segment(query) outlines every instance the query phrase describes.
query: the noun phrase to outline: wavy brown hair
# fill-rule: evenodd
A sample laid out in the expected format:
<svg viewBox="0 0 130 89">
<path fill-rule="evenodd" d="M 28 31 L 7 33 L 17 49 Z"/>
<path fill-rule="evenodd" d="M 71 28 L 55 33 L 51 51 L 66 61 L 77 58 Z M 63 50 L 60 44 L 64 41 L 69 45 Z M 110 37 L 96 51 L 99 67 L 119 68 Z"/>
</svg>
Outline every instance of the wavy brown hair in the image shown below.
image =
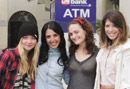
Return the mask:
<svg viewBox="0 0 130 89">
<path fill-rule="evenodd" d="M 93 51 L 95 47 L 94 39 L 93 32 L 93 27 L 91 23 L 84 18 L 78 17 L 74 19 L 69 23 L 68 27 L 68 29 L 70 25 L 73 24 L 79 24 L 86 33 L 86 39 L 85 37 L 86 44 L 86 48 L 89 54 L 91 54 Z M 70 45 L 69 50 L 70 54 L 70 58 L 73 54 L 74 55 L 75 52 L 79 46 L 79 45 L 74 44 L 70 38 L 69 36 Z"/>
</svg>

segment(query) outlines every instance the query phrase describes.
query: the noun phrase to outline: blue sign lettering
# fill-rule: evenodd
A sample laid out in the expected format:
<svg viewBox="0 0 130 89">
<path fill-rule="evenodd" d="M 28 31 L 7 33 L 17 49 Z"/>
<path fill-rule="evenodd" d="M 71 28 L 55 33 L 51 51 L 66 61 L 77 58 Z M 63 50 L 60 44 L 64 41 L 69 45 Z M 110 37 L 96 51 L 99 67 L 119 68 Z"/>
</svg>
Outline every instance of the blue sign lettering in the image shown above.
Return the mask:
<svg viewBox="0 0 130 89">
<path fill-rule="evenodd" d="M 90 9 L 84 9 L 86 10 L 82 9 L 66 9 L 64 15 L 63 13 L 63 18 L 69 17 L 72 18 L 76 18 L 78 16 L 78 12 L 80 15 L 79 16 L 81 17 L 90 18 Z"/>
</svg>

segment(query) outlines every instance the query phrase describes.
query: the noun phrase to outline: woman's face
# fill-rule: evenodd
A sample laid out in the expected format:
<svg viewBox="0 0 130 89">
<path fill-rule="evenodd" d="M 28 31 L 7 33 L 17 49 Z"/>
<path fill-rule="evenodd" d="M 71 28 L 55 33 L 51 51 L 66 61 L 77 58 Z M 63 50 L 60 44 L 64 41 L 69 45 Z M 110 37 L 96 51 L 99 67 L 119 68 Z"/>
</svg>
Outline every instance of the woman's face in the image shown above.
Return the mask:
<svg viewBox="0 0 130 89">
<path fill-rule="evenodd" d="M 33 49 L 37 43 L 37 42 L 36 38 L 30 35 L 26 35 L 28 36 L 23 36 L 21 41 L 23 48 L 27 51 L 29 51 Z"/>
<path fill-rule="evenodd" d="M 85 32 L 79 24 L 71 24 L 68 29 L 70 40 L 72 40 L 73 43 L 77 45 L 80 45 L 85 43 L 86 32 Z"/>
<path fill-rule="evenodd" d="M 106 34 L 110 40 L 115 41 L 117 39 L 118 39 L 120 33 L 119 28 L 116 27 L 110 20 L 106 20 L 105 27 L 105 32 Z"/>
<path fill-rule="evenodd" d="M 47 29 L 45 36 L 47 43 L 50 48 L 58 48 L 58 47 L 60 43 L 60 35 L 55 32 L 51 29 Z"/>
</svg>

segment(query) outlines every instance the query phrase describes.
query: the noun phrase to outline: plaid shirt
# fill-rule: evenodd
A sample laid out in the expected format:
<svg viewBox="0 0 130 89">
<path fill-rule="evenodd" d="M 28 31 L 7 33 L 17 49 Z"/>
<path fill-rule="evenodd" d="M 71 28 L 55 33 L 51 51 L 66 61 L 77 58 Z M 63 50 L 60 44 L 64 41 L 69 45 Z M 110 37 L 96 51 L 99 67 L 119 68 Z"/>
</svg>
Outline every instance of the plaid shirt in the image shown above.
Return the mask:
<svg viewBox="0 0 130 89">
<path fill-rule="evenodd" d="M 14 84 L 17 77 L 16 77 L 19 70 L 20 58 L 19 53 L 17 48 L 9 50 L 7 50 L 1 54 L 0 59 L 0 89 L 13 89 L 14 88 Z M 34 89 L 34 81 L 32 81 L 32 88 L 30 89 Z"/>
</svg>

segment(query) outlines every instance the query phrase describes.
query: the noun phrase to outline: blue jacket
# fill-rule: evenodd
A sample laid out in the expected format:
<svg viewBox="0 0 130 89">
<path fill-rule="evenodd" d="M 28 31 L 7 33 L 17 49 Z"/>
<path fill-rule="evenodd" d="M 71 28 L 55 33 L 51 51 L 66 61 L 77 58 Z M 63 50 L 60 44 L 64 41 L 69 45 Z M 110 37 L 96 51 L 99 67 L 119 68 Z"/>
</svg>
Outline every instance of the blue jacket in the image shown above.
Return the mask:
<svg viewBox="0 0 130 89">
<path fill-rule="evenodd" d="M 57 62 L 58 58 L 60 57 L 60 53 L 58 49 L 56 49 L 50 48 L 48 55 L 48 61 L 45 63 L 39 66 L 37 70 L 36 77 L 36 89 L 64 89 L 63 86 L 62 81 L 64 70 L 64 66 L 59 65 Z"/>
</svg>

